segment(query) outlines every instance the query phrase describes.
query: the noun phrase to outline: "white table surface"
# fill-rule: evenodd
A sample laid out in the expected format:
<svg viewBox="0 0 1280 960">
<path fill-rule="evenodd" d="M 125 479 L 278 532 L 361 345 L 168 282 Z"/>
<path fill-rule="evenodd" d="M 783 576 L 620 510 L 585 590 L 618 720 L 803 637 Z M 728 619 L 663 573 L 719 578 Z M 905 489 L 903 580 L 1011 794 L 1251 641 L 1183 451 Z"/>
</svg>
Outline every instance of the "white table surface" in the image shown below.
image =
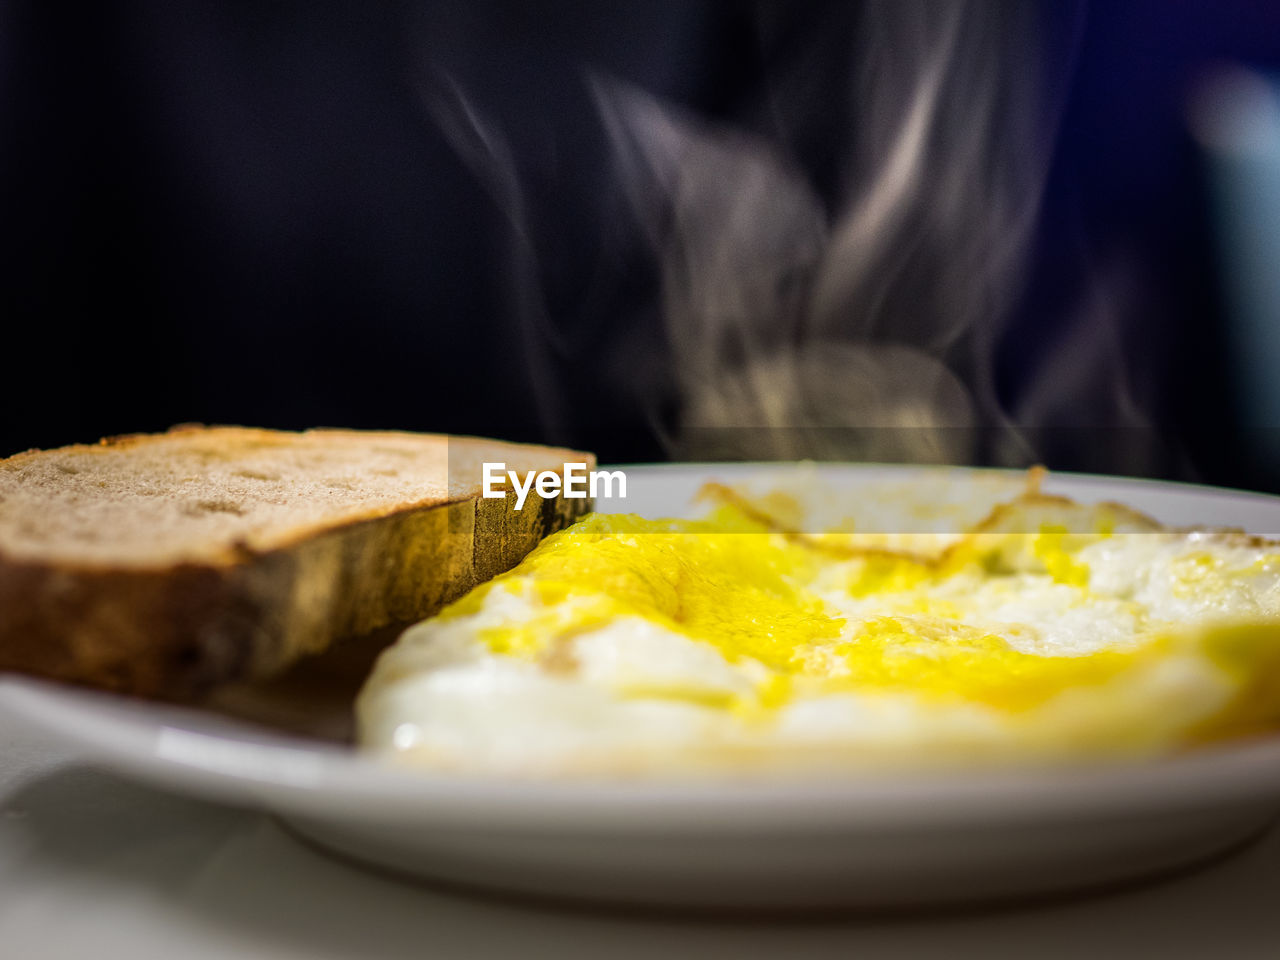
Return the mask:
<svg viewBox="0 0 1280 960">
<path fill-rule="evenodd" d="M 681 957 L 788 958 L 1145 956 L 1166 957 L 1280 957 L 1280 832 L 1274 832 L 1243 852 L 1189 875 L 1137 889 L 1039 906 L 930 917 L 772 921 L 710 920 L 545 907 L 466 896 L 368 873 L 310 849 L 260 813 L 171 796 L 87 767 L 52 742 L 0 726 L 0 956 L 36 960 L 55 958 L 198 960 L 209 957 L 398 960 L 402 958 L 595 958 Z"/>
</svg>

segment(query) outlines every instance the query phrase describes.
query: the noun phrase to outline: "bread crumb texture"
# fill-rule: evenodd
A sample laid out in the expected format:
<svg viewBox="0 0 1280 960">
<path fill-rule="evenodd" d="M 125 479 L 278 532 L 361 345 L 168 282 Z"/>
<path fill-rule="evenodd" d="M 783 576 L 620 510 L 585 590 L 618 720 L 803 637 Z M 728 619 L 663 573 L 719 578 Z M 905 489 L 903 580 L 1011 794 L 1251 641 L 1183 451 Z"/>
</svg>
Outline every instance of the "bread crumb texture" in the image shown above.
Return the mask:
<svg viewBox="0 0 1280 960">
<path fill-rule="evenodd" d="M 0 553 L 15 559 L 37 560 L 83 567 L 156 567 L 179 563 L 231 563 L 248 552 L 273 550 L 327 529 L 410 510 L 479 497 L 484 460 L 503 460 L 511 470 L 562 469 L 558 456 L 581 459 L 569 451 L 442 435 L 319 429 L 296 433 L 233 427 L 181 427 L 164 434 L 121 437 L 48 451 L 30 451 L 0 461 Z"/>
</svg>

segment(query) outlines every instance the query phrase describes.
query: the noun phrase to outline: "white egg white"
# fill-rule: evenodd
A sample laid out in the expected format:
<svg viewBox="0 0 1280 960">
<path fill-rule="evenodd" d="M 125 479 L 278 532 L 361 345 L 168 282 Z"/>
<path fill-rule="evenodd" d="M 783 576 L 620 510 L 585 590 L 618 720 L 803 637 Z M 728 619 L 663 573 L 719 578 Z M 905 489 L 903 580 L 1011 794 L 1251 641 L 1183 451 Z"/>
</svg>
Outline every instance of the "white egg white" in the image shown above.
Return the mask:
<svg viewBox="0 0 1280 960">
<path fill-rule="evenodd" d="M 357 704 L 360 744 L 369 750 L 427 767 L 503 775 L 651 775 L 796 771 L 1134 755 L 1178 749 L 1206 722 L 1232 706 L 1244 682 L 1192 643 L 1171 647 L 1106 682 L 1067 689 L 1030 708 L 1002 709 L 980 702 L 927 697 L 909 690 L 859 689 L 855 675 L 836 692 L 798 689 L 772 703 L 769 668 L 751 657 L 735 656 L 674 626 L 636 615 L 593 620 L 589 595 L 557 599 L 556 656 L 531 659 L 494 650 L 485 631 L 545 616 L 548 602 L 515 570 L 471 612 L 418 623 L 381 657 Z M 925 585 L 859 594 L 847 588 L 856 559 L 833 558 L 805 587 L 829 615 L 845 621 L 841 633 L 807 652 L 816 671 L 850 672 L 840 652 L 878 618 L 893 617 L 904 626 L 953 621 L 1036 657 L 1087 657 L 1102 651 L 1136 651 L 1158 636 L 1194 636 L 1222 624 L 1280 624 L 1280 547 L 1236 535 L 1176 532 L 1141 523 L 1132 529 L 1084 539 L 1072 549 L 1074 581 L 1065 583 L 1019 547 L 1011 548 L 1012 563 L 994 571 L 990 556 Z M 925 549 L 942 551 L 956 542 L 926 533 Z M 972 527 L 982 516 L 969 510 L 964 523 Z M 932 655 L 924 640 L 917 655 Z"/>
</svg>

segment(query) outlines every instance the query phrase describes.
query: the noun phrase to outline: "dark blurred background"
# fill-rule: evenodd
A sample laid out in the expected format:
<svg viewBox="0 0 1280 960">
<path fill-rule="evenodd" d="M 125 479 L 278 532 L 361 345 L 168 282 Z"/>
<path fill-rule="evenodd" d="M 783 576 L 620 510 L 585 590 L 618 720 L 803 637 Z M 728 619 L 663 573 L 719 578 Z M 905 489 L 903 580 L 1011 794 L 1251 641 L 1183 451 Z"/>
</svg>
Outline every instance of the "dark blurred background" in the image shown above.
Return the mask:
<svg viewBox="0 0 1280 960">
<path fill-rule="evenodd" d="M 2 454 L 195 421 L 297 428 L 326 425 L 458 432 L 575 445 L 616 463 L 668 457 L 667 432 L 683 401 L 663 316 L 660 267 L 620 188 L 589 77 L 615 77 L 695 116 L 776 142 L 825 202 L 838 195 L 843 144 L 859 130 L 840 96 L 858 53 L 847 40 L 868 27 L 864 4 L 811 2 L 268 3 L 228 0 L 96 3 L 69 8 L 28 0 L 0 1 L 0 188 L 4 196 Z M 1020 82 L 1057 90 L 1040 207 L 1013 303 L 992 339 L 991 388 L 999 408 L 1043 431 L 1042 457 L 1058 468 L 1110 468 L 1264 489 L 1276 486 L 1266 402 L 1239 389 L 1240 330 L 1275 320 L 1264 302 L 1237 297 L 1232 209 L 1257 210 L 1216 149 L 1230 152 L 1236 127 L 1214 123 L 1235 101 L 1212 78 L 1280 67 L 1280 5 L 1259 0 L 1110 0 L 1092 3 L 1008 4 L 1010 20 L 1035 19 L 1038 47 L 1015 38 L 1006 51 L 1023 60 Z M 481 113 L 506 167 L 481 169 L 451 122 L 462 102 Z M 1159 448 L 1152 456 L 1116 465 L 1091 453 L 1107 436 Z M 1072 309 L 1087 288 L 1106 303 L 1088 319 L 1106 334 L 1081 334 Z M 1064 351 L 1098 376 L 1067 377 L 1048 358 Z M 1098 390 L 1123 392 L 1119 419 L 1095 404 Z M 777 110 L 779 77 L 805 77 Z M 1106 347 L 1077 350 L 1081 335 Z"/>
</svg>

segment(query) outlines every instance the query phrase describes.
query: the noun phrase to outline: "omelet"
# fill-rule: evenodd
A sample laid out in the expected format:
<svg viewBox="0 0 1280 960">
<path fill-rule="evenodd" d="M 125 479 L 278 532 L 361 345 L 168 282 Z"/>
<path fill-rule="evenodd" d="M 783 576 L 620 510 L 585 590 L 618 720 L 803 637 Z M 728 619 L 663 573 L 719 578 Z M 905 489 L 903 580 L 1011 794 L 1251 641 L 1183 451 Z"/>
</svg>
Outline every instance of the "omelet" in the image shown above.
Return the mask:
<svg viewBox="0 0 1280 960">
<path fill-rule="evenodd" d="M 1117 759 L 1165 754 L 1216 740 L 1262 734 L 1280 726 L 1280 544 L 1232 532 L 1170 529 L 1120 504 L 1083 504 L 1041 493 L 1038 470 L 1023 481 L 971 479 L 901 485 L 844 499 L 833 491 L 754 491 L 711 484 L 702 493 L 710 511 L 695 521 L 594 514 L 543 541 L 522 563 L 409 630 L 380 657 L 357 702 L 358 739 L 363 748 L 424 768 L 531 777 L 828 774 L 832 771 Z"/>
</svg>

